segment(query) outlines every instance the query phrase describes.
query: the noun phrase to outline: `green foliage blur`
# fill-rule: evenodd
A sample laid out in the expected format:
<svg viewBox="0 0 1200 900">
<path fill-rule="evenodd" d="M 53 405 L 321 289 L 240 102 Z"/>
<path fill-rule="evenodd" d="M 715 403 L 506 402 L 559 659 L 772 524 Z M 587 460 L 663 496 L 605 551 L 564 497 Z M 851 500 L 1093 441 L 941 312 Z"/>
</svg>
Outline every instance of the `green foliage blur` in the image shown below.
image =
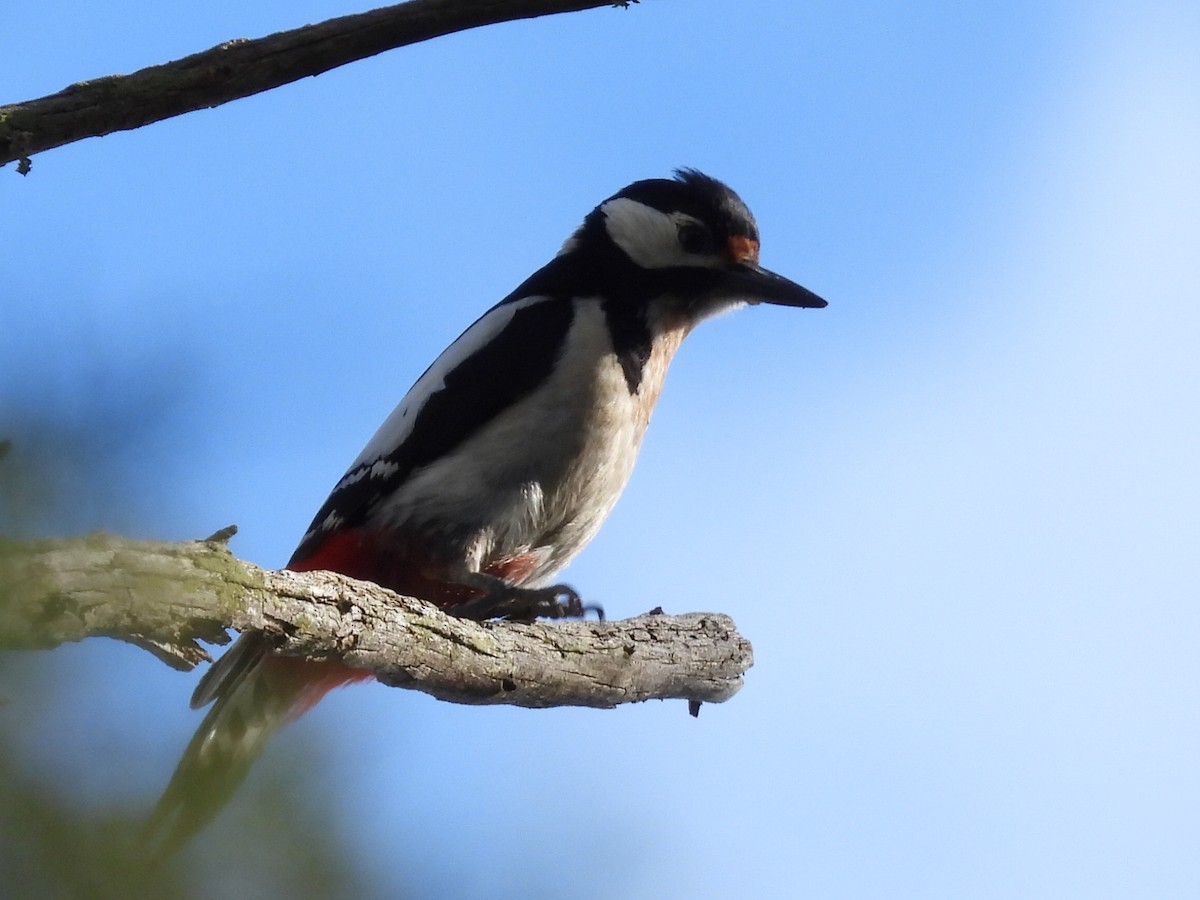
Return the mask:
<svg viewBox="0 0 1200 900">
<path fill-rule="evenodd" d="M 0 653 L 0 898 L 68 898 L 367 897 L 373 895 L 338 828 L 334 800 L 314 787 L 311 773 L 330 764 L 295 731 L 210 832 L 174 858 L 151 863 L 138 838 L 155 797 L 121 784 L 80 796 L 79 783 L 94 783 L 116 752 L 130 769 L 140 768 L 138 736 L 106 733 L 102 740 L 84 725 L 71 732 L 71 745 L 42 746 L 47 736 L 64 732 L 49 726 L 78 688 L 78 667 L 67 664 L 76 648 Z M 159 373 L 127 372 L 79 386 L 71 402 L 5 393 L 0 408 L 0 536 L 21 539 L 67 535 L 100 528 L 146 535 L 161 527 L 165 504 L 160 496 L 147 496 L 145 471 L 169 472 L 172 478 L 186 477 L 184 467 L 169 465 L 170 381 Z M 113 642 L 113 654 L 139 654 L 134 647 Z M 131 702 L 138 701 L 138 685 L 128 685 Z"/>
</svg>

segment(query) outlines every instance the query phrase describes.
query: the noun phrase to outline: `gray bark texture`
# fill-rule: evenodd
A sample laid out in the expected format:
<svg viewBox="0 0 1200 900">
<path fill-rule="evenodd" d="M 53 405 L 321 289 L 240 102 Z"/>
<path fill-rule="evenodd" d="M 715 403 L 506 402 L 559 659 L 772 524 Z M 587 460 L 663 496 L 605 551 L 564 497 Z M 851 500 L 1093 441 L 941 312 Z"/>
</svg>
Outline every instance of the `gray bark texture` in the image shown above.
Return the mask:
<svg viewBox="0 0 1200 900">
<path fill-rule="evenodd" d="M 429 603 L 333 573 L 267 570 L 236 558 L 224 545 L 232 529 L 209 540 L 173 543 L 127 540 L 102 533 L 74 539 L 27 542 L 0 541 L 0 649 L 47 648 L 93 636 L 108 636 L 136 643 L 176 668 L 189 669 L 210 656 L 197 642 L 226 643 L 228 628 L 261 630 L 276 641 L 279 653 L 321 660 L 333 659 L 369 671 L 384 684 L 416 689 L 443 700 L 473 704 L 506 704 L 527 707 L 578 706 L 605 708 L 648 699 L 687 699 L 693 714 L 701 702 L 722 702 L 737 692 L 752 661 L 752 649 L 726 615 L 701 612 L 671 617 L 656 612 L 621 621 L 475 622 L 447 615 Z"/>
<path fill-rule="evenodd" d="M 126 75 L 114 75 L 78 82 L 55 94 L 0 107 L 0 166 L 18 160 L 18 173 L 28 174 L 31 155 L 78 140 L 135 128 L 184 113 L 217 106 L 393 49 L 444 35 L 495 23 L 604 6 L 626 6 L 634 0 L 412 0 L 404 3 L 257 38 L 231 40 L 203 52 Z"/>
</svg>

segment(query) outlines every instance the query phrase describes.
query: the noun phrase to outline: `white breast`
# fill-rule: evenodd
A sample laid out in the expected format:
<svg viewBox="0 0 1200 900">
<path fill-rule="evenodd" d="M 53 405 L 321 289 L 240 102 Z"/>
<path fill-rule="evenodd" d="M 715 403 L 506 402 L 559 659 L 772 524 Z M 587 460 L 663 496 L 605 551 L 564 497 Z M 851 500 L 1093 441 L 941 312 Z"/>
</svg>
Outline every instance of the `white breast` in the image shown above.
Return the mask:
<svg viewBox="0 0 1200 900">
<path fill-rule="evenodd" d="M 534 552 L 543 560 L 526 584 L 546 582 L 592 539 L 628 482 L 671 356 L 682 338 L 682 331 L 657 338 L 637 393 L 631 394 L 613 348 L 604 312 L 598 299 L 575 300 L 575 312 L 559 365 L 539 387 L 445 457 L 414 473 L 377 512 L 382 521 L 399 527 L 412 526 L 461 540 L 466 565 L 476 570 L 490 561 Z"/>
</svg>

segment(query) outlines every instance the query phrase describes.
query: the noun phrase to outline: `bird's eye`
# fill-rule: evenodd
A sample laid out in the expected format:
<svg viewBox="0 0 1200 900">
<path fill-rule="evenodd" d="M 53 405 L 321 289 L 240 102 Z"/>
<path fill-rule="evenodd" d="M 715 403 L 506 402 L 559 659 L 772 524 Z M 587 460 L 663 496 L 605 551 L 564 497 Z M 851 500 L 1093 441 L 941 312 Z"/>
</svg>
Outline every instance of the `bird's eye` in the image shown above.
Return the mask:
<svg viewBox="0 0 1200 900">
<path fill-rule="evenodd" d="M 712 236 L 708 229 L 696 222 L 689 222 L 678 225 L 678 237 L 679 243 L 683 250 L 690 254 L 711 254 L 715 248 Z"/>
</svg>

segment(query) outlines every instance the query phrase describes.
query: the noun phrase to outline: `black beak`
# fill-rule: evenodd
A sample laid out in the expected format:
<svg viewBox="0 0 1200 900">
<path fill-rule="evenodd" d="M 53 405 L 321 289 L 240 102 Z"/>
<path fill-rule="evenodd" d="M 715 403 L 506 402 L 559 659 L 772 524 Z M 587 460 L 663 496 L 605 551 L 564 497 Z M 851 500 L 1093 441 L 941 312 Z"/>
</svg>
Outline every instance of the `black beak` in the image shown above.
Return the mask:
<svg viewBox="0 0 1200 900">
<path fill-rule="evenodd" d="M 752 303 L 760 303 L 807 308 L 824 308 L 828 303 L 816 294 L 788 279 L 756 264 L 745 262 L 730 264 L 722 273 L 722 290 L 732 299 L 740 299 Z"/>
</svg>

